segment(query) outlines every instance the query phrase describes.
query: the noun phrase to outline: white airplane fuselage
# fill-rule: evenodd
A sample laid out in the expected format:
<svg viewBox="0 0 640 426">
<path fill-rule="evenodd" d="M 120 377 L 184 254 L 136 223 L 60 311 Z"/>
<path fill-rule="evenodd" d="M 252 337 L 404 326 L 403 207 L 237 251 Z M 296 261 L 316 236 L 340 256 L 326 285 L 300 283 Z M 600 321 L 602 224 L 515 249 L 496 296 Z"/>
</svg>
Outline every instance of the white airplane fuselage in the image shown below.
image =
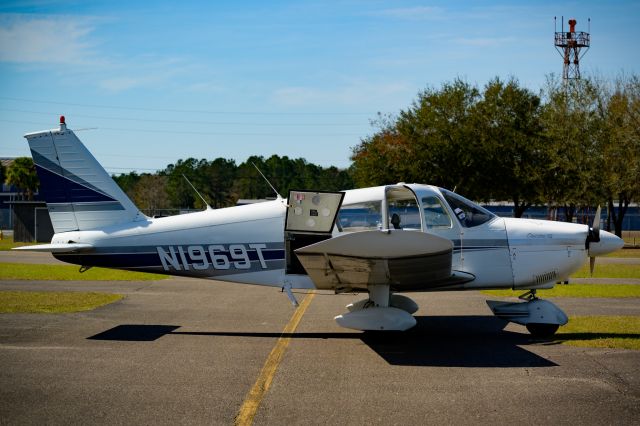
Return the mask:
<svg viewBox="0 0 640 426">
<path fill-rule="evenodd" d="M 315 288 L 306 274 L 286 274 L 284 228 L 287 200 L 275 200 L 251 205 L 218 209 L 161 218 L 148 218 L 94 230 L 63 232 L 55 235 L 51 242 L 61 244 L 71 242 L 91 244 L 95 249 L 92 253 L 76 253 L 54 254 L 61 261 L 87 266 L 100 266 L 280 287 L 287 281 L 295 288 Z M 473 228 L 465 228 L 453 220 L 450 228 L 418 230 L 412 229 L 403 232 L 426 232 L 453 240 L 452 269 L 476 276 L 473 281 L 451 287 L 458 289 L 520 288 L 524 289 L 549 288 L 556 282 L 566 280 L 583 265 L 590 255 L 585 244 L 589 226 L 553 221 L 494 217 L 487 222 Z M 605 231 L 600 232 L 600 243 L 591 243 L 591 250 L 604 253 L 619 248 L 619 238 Z M 349 205 L 352 197 L 361 202 L 363 192 L 375 193 L 387 186 L 361 190 L 345 191 L 344 205 Z M 402 186 L 438 194 L 438 187 L 412 184 Z M 341 235 L 340 231 L 334 228 L 333 235 Z"/>
</svg>

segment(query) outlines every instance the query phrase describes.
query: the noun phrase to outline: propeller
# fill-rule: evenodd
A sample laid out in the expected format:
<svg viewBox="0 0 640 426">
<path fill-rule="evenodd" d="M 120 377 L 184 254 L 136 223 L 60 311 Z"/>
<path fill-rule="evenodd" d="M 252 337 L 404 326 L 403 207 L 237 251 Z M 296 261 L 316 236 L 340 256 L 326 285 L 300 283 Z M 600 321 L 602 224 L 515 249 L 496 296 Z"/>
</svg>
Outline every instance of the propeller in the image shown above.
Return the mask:
<svg viewBox="0 0 640 426">
<path fill-rule="evenodd" d="M 600 222 L 601 208 L 602 207 L 598 206 L 592 225 L 589 229 L 586 241 L 586 247 L 588 251 L 591 242 L 600 242 Z M 595 265 L 596 257 L 594 256 L 590 256 L 590 272 L 592 276 Z"/>
</svg>

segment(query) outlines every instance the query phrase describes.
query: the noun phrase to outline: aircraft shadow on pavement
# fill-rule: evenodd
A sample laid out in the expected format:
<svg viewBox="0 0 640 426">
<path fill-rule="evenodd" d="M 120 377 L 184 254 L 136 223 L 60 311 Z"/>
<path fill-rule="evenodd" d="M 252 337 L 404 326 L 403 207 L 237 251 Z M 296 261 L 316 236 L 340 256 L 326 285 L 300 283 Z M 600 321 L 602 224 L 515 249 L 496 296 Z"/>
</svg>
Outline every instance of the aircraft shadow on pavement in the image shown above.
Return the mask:
<svg viewBox="0 0 640 426">
<path fill-rule="evenodd" d="M 503 331 L 508 322 L 493 316 L 427 316 L 425 317 L 416 317 L 417 325 L 407 332 L 384 335 L 380 333 L 365 334 L 362 340 L 391 365 L 455 367 L 490 367 L 497 368 L 520 367 L 549 367 L 558 365 L 522 347 L 535 343 L 529 334 Z"/>
<path fill-rule="evenodd" d="M 181 326 L 173 325 L 138 325 L 132 324 L 120 325 L 88 338 L 92 340 L 127 341 L 150 342 L 165 336 L 190 336 L 272 338 L 289 337 L 293 339 L 343 339 L 361 340 L 391 365 L 455 367 L 491 367 L 496 368 L 519 367 L 549 367 L 558 365 L 521 347 L 535 343 L 528 334 L 504 331 L 507 322 L 492 316 L 427 316 L 416 318 L 417 326 L 407 332 L 353 332 L 319 333 L 238 332 L 216 331 L 176 331 Z"/>
<path fill-rule="evenodd" d="M 146 325 L 124 324 L 115 327 L 90 337 L 87 338 L 91 340 L 124 341 L 134 341 L 143 342 L 154 341 L 172 332 L 181 327 L 174 325 Z"/>
</svg>

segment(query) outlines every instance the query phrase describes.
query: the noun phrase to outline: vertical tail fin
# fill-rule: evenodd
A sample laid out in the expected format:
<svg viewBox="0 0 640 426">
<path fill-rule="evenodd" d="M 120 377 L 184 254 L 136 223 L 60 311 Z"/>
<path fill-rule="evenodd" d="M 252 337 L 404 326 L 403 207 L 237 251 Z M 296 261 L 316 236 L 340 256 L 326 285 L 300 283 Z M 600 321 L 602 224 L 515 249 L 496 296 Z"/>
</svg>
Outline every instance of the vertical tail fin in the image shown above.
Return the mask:
<svg viewBox="0 0 640 426">
<path fill-rule="evenodd" d="M 133 221 L 144 217 L 126 195 L 71 130 L 67 129 L 63 115 L 60 119 L 60 129 L 31 133 L 24 135 L 28 142 L 40 181 L 40 194 L 45 198 L 55 233 L 78 230 L 85 230 Z"/>
</svg>

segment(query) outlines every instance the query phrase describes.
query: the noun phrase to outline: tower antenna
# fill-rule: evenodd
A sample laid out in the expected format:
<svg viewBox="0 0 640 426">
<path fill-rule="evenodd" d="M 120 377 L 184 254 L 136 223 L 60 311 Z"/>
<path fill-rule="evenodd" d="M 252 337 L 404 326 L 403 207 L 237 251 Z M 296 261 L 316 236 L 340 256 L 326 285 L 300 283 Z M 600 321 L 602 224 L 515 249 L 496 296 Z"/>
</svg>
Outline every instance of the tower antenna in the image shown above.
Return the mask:
<svg viewBox="0 0 640 426">
<path fill-rule="evenodd" d="M 580 60 L 586 53 L 590 46 L 590 32 L 576 31 L 575 29 L 577 22 L 575 19 L 569 19 L 569 32 L 564 32 L 564 18 L 562 15 L 561 20 L 561 32 L 557 32 L 557 28 L 554 28 L 555 33 L 554 44 L 558 52 L 563 58 L 563 80 L 576 79 L 581 79 L 579 64 Z M 590 17 L 588 20 L 588 31 L 590 31 Z M 556 17 L 554 17 L 554 27 L 555 25 Z"/>
</svg>

